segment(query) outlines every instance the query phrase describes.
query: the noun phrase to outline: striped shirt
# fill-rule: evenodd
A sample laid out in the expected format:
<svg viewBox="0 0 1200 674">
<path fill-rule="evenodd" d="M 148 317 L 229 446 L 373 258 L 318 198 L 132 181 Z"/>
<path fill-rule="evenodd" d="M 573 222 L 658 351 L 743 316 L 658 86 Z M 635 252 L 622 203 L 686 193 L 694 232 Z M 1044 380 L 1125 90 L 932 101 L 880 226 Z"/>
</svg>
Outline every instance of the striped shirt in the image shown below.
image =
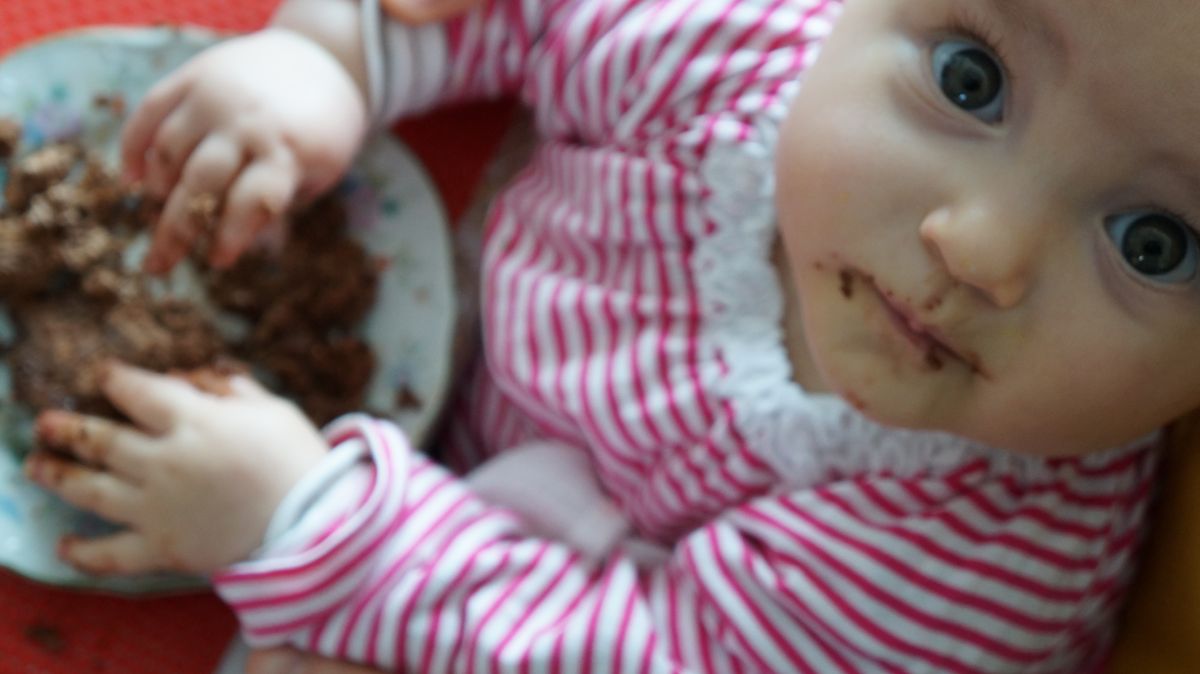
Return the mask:
<svg viewBox="0 0 1200 674">
<path fill-rule="evenodd" d="M 531 443 L 550 442 L 585 452 L 600 484 L 637 534 L 669 550 L 660 563 L 641 565 L 620 550 L 596 557 L 538 532 L 512 510 L 485 499 L 465 480 L 413 451 L 393 424 L 360 416 L 344 417 L 325 430 L 335 451 L 286 498 L 258 555 L 215 576 L 216 589 L 237 612 L 252 645 L 289 643 L 330 656 L 408 672 L 762 672 L 1087 672 L 1101 662 L 1137 547 L 1154 475 L 1153 439 L 1086 457 L 1048 460 L 1012 455 L 942 434 L 882 428 L 834 397 L 806 393 L 793 383 L 781 338 L 781 294 L 768 260 L 773 237 L 772 148 L 788 104 L 841 6 L 836 0 L 491 0 L 445 26 L 386 26 L 380 48 L 389 58 L 378 105 L 390 116 L 468 98 L 517 94 L 532 108 L 543 140 L 529 166 L 497 200 L 489 216 L 482 262 L 485 363 L 470 381 L 454 443 L 471 462 Z"/>
</svg>

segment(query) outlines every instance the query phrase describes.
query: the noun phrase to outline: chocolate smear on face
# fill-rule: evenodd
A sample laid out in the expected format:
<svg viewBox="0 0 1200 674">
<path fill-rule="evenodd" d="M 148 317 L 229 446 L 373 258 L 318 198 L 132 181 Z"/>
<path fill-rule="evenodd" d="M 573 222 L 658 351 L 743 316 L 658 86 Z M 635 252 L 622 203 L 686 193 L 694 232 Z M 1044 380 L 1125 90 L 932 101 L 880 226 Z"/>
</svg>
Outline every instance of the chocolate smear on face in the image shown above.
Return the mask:
<svg viewBox="0 0 1200 674">
<path fill-rule="evenodd" d="M 939 370 L 943 367 L 943 362 L 939 353 L 937 347 L 931 347 L 926 350 L 925 359 L 926 364 L 933 370 Z"/>
<path fill-rule="evenodd" d="M 844 269 L 839 272 L 840 286 L 840 292 L 846 299 L 850 299 L 853 294 L 853 286 L 854 278 L 852 273 L 848 269 Z"/>
<path fill-rule="evenodd" d="M 866 404 L 861 398 L 852 392 L 847 391 L 842 394 L 843 399 L 855 409 L 860 412 L 864 412 L 866 409 Z"/>
</svg>

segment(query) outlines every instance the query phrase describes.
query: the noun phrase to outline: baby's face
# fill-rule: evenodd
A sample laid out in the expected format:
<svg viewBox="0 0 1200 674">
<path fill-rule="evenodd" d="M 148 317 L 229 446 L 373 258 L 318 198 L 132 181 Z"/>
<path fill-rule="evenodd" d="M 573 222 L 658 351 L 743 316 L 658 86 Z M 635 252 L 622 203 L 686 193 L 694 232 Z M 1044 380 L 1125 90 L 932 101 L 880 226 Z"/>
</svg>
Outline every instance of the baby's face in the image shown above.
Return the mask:
<svg viewBox="0 0 1200 674">
<path fill-rule="evenodd" d="M 1200 404 L 1200 253 L 1195 225 L 1200 225 L 1200 39 L 1200 4 L 1192 0 L 852 0 L 804 84 L 784 129 L 779 154 L 778 195 L 780 228 L 800 299 L 807 346 L 825 384 L 880 421 L 907 427 L 945 430 L 1025 453 L 1062 454 L 1092 451 L 1130 441 Z"/>
</svg>

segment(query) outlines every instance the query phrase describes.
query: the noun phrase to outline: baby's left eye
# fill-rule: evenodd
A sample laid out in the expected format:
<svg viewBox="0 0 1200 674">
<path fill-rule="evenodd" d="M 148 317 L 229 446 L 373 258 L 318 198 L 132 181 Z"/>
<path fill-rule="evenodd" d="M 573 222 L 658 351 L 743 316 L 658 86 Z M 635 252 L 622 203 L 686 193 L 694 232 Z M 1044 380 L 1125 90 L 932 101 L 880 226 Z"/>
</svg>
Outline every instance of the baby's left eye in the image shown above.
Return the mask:
<svg viewBox="0 0 1200 674">
<path fill-rule="evenodd" d="M 943 95 L 956 106 L 989 124 L 1000 122 L 1004 111 L 1006 92 L 1004 69 L 989 49 L 971 41 L 953 39 L 942 41 L 934 46 L 931 58 L 934 78 Z"/>
<path fill-rule="evenodd" d="M 1157 212 L 1135 212 L 1110 217 L 1106 223 L 1106 229 L 1128 266 L 1138 273 L 1157 283 L 1174 284 L 1188 282 L 1196 276 L 1199 255 L 1196 237 L 1192 229 L 1175 217 Z"/>
</svg>

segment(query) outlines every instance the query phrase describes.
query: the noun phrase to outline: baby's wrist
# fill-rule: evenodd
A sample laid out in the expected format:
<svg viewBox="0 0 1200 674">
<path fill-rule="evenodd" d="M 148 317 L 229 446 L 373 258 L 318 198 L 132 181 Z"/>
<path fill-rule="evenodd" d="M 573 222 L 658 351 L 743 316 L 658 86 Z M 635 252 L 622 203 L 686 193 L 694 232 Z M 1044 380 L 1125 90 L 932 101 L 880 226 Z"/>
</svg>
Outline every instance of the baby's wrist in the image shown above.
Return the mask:
<svg viewBox="0 0 1200 674">
<path fill-rule="evenodd" d="M 359 504 L 359 497 L 368 490 L 371 480 L 372 466 L 362 460 L 367 454 L 364 444 L 355 438 L 340 444 L 297 480 L 278 502 L 260 538 L 261 544 L 249 557 L 256 558 L 268 553 L 287 553 L 300 549 L 327 530 Z"/>
<path fill-rule="evenodd" d="M 282 4 L 273 16 L 268 29 L 282 31 L 302 39 L 319 49 L 338 62 L 341 68 L 352 81 L 363 105 L 365 115 L 368 92 L 367 72 L 363 54 L 363 40 L 358 3 L 334 2 L 327 0 L 290 0 Z"/>
</svg>

